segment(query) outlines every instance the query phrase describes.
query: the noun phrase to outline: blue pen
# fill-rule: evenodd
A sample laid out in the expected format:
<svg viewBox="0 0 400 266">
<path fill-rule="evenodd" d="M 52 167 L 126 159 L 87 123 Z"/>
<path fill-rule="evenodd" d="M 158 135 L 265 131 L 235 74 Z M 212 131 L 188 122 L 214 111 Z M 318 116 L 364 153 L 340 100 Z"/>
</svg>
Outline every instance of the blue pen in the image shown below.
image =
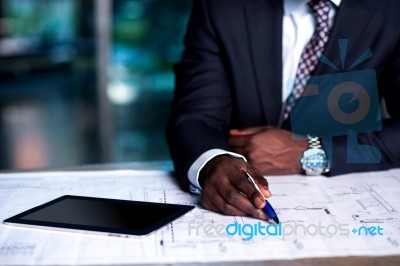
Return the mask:
<svg viewBox="0 0 400 266">
<path fill-rule="evenodd" d="M 279 220 L 278 217 L 273 208 L 267 200 L 266 198 L 265 201 L 265 205 L 263 209 L 263 210 L 268 216 L 271 220 L 277 224 L 279 224 Z M 243 173 L 254 185 L 257 190 L 263 195 L 263 194 L 258 186 L 252 177 L 245 171 L 243 171 Z"/>
</svg>

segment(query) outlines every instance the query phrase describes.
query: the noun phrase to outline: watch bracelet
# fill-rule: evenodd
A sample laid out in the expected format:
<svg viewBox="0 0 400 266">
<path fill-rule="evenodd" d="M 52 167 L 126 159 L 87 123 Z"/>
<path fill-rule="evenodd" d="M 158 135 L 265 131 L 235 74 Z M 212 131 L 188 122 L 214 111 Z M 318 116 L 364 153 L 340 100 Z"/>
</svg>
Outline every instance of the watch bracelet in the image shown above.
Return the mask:
<svg viewBox="0 0 400 266">
<path fill-rule="evenodd" d="M 308 139 L 309 149 L 322 149 L 322 143 L 320 138 L 315 136 L 308 136 Z"/>
<path fill-rule="evenodd" d="M 307 135 L 309 146 L 308 148 L 311 149 L 320 149 L 324 151 L 326 157 L 327 163 L 327 165 L 323 173 L 326 173 L 330 171 L 330 165 L 328 157 L 324 148 L 323 147 L 321 138 L 316 136 L 308 135 Z"/>
</svg>

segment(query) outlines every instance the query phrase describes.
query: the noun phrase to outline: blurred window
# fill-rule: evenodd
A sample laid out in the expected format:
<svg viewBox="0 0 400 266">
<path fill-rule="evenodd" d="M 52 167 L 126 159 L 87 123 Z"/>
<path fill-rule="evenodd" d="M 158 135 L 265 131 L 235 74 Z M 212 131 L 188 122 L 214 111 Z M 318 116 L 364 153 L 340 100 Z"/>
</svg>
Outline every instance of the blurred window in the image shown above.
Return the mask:
<svg viewBox="0 0 400 266">
<path fill-rule="evenodd" d="M 80 165 L 107 162 L 122 162 L 160 160 L 168 160 L 169 156 L 164 134 L 167 117 L 172 99 L 174 78 L 172 70 L 174 64 L 181 56 L 183 38 L 191 4 L 191 0 L 0 0 L 0 169 L 24 169 Z M 99 65 L 99 42 L 103 41 L 99 36 L 99 26 L 109 21 L 108 60 L 108 64 Z M 102 91 L 99 84 L 99 68 L 103 68 L 107 74 L 105 87 Z M 106 3 L 110 8 L 104 17 L 96 17 L 99 5 Z M 101 112 L 104 108 L 104 95 L 111 119 L 102 119 Z M 108 139 L 102 131 L 101 123 L 109 124 L 112 133 Z M 109 149 L 102 149 L 105 143 Z"/>
<path fill-rule="evenodd" d="M 175 62 L 180 58 L 182 50 L 182 39 L 185 31 L 191 4 L 190 0 L 113 0 L 113 6 L 111 62 L 109 72 L 109 82 L 107 90 L 107 94 L 113 106 L 114 124 L 114 138 L 113 151 L 115 160 L 119 161 L 144 160 L 162 160 L 169 159 L 169 155 L 165 141 L 165 125 L 171 102 L 174 79 L 172 69 Z"/>
<path fill-rule="evenodd" d="M 0 0 L 0 145 L 1 149 L 0 162 L 0 169 L 26 169 L 75 165 L 99 162 L 98 147 L 99 140 L 96 117 L 97 109 L 95 67 L 95 41 L 93 17 L 94 1 L 88 0 Z"/>
</svg>

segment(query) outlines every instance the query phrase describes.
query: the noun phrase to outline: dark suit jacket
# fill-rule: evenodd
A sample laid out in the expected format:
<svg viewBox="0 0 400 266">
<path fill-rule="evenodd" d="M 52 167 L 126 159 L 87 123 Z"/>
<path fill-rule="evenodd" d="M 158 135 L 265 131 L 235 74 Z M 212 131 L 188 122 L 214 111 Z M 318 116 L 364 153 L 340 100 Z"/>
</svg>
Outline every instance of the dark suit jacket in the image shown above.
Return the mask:
<svg viewBox="0 0 400 266">
<path fill-rule="evenodd" d="M 188 189 L 187 172 L 191 164 L 205 151 L 216 148 L 229 150 L 227 136 L 229 128 L 243 128 L 270 124 L 277 125 L 281 110 L 282 76 L 282 32 L 283 0 L 195 0 L 185 39 L 185 49 L 181 61 L 175 65 L 176 83 L 172 110 L 167 129 L 167 139 L 177 176 L 183 188 Z M 346 137 L 335 137 L 333 142 L 331 175 L 360 171 L 381 170 L 400 166 L 400 0 L 343 0 L 337 12 L 329 40 L 324 53 L 336 66 L 342 65 L 338 45 L 338 39 L 349 39 L 346 62 L 355 62 L 366 49 L 370 48 L 374 55 L 352 70 L 374 69 L 376 72 L 380 98 L 384 98 L 391 118 L 383 121 L 383 128 L 378 132 L 359 134 L 358 138 L 359 144 L 371 144 L 380 150 L 382 157 L 379 163 L 359 164 L 347 163 Z M 320 75 L 341 72 L 320 63 L 312 75 Z"/>
</svg>

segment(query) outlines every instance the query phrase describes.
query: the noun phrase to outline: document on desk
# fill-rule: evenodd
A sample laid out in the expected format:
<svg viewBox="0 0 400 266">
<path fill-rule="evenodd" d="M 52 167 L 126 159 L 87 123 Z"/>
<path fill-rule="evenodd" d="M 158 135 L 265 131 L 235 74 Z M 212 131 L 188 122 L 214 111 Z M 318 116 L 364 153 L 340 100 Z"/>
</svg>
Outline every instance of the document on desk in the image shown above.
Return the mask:
<svg viewBox="0 0 400 266">
<path fill-rule="evenodd" d="M 0 265 L 68 265 L 168 263 L 191 262 L 210 262 L 256 260 L 286 260 L 304 258 L 342 256 L 367 256 L 400 255 L 400 169 L 387 171 L 352 174 L 334 177 L 276 176 L 267 177 L 273 197 L 269 199 L 281 221 L 279 226 L 269 224 L 252 218 L 227 216 L 207 211 L 199 206 L 199 196 L 189 194 L 181 190 L 178 185 L 168 172 L 123 170 L 109 171 L 61 172 L 45 172 L 0 174 L 0 221 L 63 195 L 74 195 L 145 201 L 196 205 L 195 209 L 144 239 L 132 239 L 21 228 L 0 224 Z"/>
</svg>

